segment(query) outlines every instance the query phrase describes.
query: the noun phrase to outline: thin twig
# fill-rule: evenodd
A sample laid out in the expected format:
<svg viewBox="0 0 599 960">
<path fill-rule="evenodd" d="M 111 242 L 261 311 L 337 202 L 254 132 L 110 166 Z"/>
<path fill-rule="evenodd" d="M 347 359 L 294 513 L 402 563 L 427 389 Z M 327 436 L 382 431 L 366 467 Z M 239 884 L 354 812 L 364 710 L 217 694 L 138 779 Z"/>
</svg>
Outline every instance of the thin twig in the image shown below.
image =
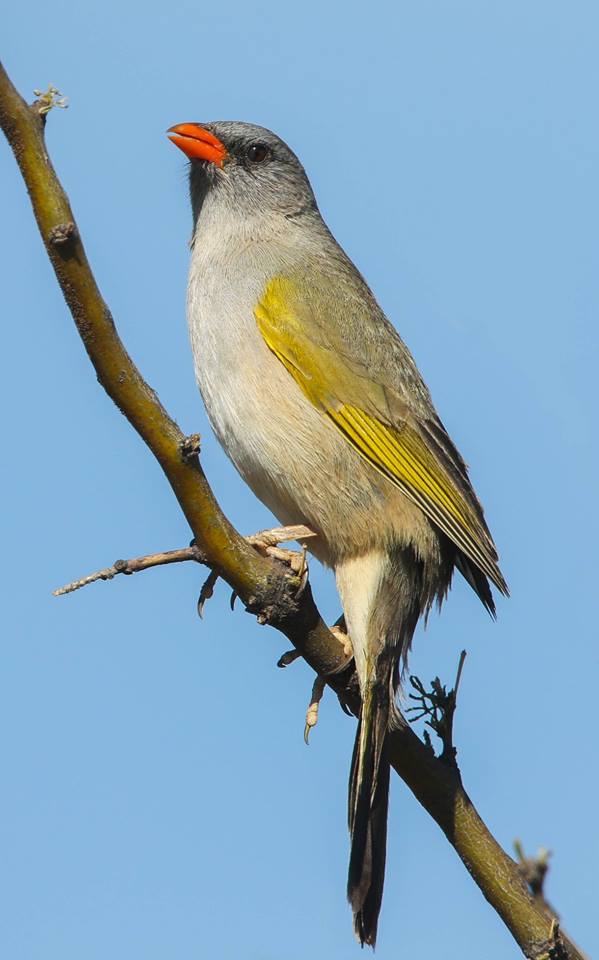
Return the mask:
<svg viewBox="0 0 599 960">
<path fill-rule="evenodd" d="M 535 858 L 526 855 L 521 841 L 517 838 L 514 842 L 514 849 L 518 859 L 518 865 L 533 895 L 544 900 L 544 883 L 549 867 L 549 860 L 552 852 L 544 848 L 540 848 Z M 555 913 L 552 907 L 550 912 Z"/>
<path fill-rule="evenodd" d="M 193 560 L 200 563 L 205 563 L 205 557 L 197 547 L 191 546 L 183 549 L 161 552 L 127 560 L 117 560 L 112 566 L 102 569 L 66 585 L 53 591 L 53 596 L 62 596 L 73 592 L 87 585 L 100 580 L 110 580 L 119 574 L 129 575 L 138 572 L 157 566 Z"/>
<path fill-rule="evenodd" d="M 410 718 L 410 722 L 415 722 L 426 717 L 425 723 L 433 730 L 442 741 L 443 749 L 439 759 L 457 768 L 456 756 L 457 752 L 453 742 L 453 725 L 459 687 L 467 651 L 462 650 L 459 660 L 454 688 L 448 691 L 437 676 L 431 683 L 431 690 L 427 691 L 418 677 L 410 676 L 410 683 L 418 694 L 409 694 L 409 699 L 416 701 L 419 706 L 407 708 L 407 713 L 417 713 L 414 717 Z M 427 746 L 431 746 L 430 737 L 424 740 Z"/>
<path fill-rule="evenodd" d="M 71 582 L 53 591 L 54 596 L 62 596 L 73 592 L 94 582 L 110 580 L 119 574 L 128 575 L 161 565 L 190 561 L 207 564 L 207 557 L 195 544 L 187 548 L 161 552 L 127 560 L 119 559 L 113 565 Z M 283 555 L 289 551 L 276 551 L 276 544 L 290 541 L 307 539 L 316 535 L 310 529 L 302 525 L 295 526 L 275 528 L 259 532 L 245 538 L 249 544 L 263 547 L 268 555 L 278 559 L 284 559 Z M 206 593 L 202 598 L 202 606 L 209 597 Z"/>
<path fill-rule="evenodd" d="M 465 661 L 467 654 L 467 652 L 464 648 L 461 652 L 458 665 L 454 687 L 452 692 L 454 701 L 457 705 L 457 697 L 462 674 Z"/>
</svg>

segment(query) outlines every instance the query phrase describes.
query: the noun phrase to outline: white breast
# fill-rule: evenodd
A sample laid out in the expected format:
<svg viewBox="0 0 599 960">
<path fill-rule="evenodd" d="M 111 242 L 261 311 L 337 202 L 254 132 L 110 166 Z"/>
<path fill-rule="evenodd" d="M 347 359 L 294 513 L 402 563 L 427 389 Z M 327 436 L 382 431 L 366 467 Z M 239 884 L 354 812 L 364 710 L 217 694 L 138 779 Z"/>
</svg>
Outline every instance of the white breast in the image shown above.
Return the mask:
<svg viewBox="0 0 599 960">
<path fill-rule="evenodd" d="M 211 424 L 220 442 L 246 482 L 281 521 L 287 523 L 315 521 L 310 505 L 316 500 L 314 469 L 315 441 L 328 426 L 299 390 L 285 369 L 266 346 L 256 324 L 254 309 L 269 279 L 282 268 L 281 249 L 271 244 L 219 242 L 208 238 L 197 241 L 192 255 L 188 291 L 188 322 L 197 379 Z"/>
<path fill-rule="evenodd" d="M 228 235 L 220 223 L 217 231 L 203 228 L 192 253 L 188 291 L 188 322 L 198 384 L 214 431 L 244 480 L 282 523 L 304 523 L 320 535 L 318 542 L 311 541 L 310 548 L 326 563 L 335 564 L 336 558 L 369 549 L 386 535 L 395 514 L 400 537 L 422 522 L 421 513 L 365 463 L 326 417 L 309 402 L 279 360 L 270 352 L 258 329 L 253 311 L 270 279 L 286 269 L 292 270 L 302 252 L 298 243 L 283 245 L 273 238 L 261 242 Z"/>
</svg>

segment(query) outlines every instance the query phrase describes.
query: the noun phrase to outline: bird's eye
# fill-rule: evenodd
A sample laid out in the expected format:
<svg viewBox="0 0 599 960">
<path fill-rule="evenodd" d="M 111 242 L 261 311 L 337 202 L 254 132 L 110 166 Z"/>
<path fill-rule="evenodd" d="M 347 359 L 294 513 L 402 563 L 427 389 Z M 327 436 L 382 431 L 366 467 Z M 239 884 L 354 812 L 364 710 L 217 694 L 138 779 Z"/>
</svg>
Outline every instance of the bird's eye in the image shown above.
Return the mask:
<svg viewBox="0 0 599 960">
<path fill-rule="evenodd" d="M 247 158 L 253 163 L 261 163 L 265 161 L 269 155 L 270 151 L 267 145 L 261 142 L 259 143 L 254 143 L 249 146 L 246 152 Z"/>
</svg>

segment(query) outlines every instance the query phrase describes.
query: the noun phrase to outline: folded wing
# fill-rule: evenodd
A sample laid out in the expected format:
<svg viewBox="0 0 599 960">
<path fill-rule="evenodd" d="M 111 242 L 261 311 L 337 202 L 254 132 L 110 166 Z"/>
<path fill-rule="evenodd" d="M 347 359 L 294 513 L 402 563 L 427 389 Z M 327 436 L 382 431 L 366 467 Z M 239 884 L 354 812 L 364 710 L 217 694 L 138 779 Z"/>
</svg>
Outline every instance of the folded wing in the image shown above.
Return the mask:
<svg viewBox="0 0 599 960">
<path fill-rule="evenodd" d="M 255 312 L 258 327 L 268 347 L 282 363 L 307 397 L 332 422 L 359 454 L 417 505 L 459 549 L 458 567 L 490 610 L 494 611 L 492 597 L 482 574 L 490 579 L 502 593 L 507 594 L 507 586 L 498 566 L 498 557 L 479 503 L 469 481 L 465 465 L 432 408 L 423 410 L 421 401 L 417 412 L 411 409 L 401 385 L 393 385 L 386 370 L 377 371 L 361 361 L 359 355 L 348 355 L 347 341 L 337 344 L 331 340 L 339 321 L 327 328 L 322 316 L 315 317 L 319 304 L 313 299 L 300 297 L 297 283 L 291 278 L 279 277 L 270 282 Z M 398 337 L 386 322 L 382 335 L 398 339 L 388 349 L 404 349 L 410 362 L 409 374 L 414 377 L 413 361 Z"/>
</svg>

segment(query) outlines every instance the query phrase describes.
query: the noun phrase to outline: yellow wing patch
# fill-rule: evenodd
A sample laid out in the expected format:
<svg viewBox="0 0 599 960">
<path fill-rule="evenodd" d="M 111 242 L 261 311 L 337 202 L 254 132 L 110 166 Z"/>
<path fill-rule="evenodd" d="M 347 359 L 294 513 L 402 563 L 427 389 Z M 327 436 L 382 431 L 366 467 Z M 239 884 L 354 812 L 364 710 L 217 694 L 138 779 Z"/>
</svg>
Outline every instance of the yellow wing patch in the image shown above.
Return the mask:
<svg viewBox="0 0 599 960">
<path fill-rule="evenodd" d="M 294 378 L 304 393 L 313 404 L 322 410 L 336 403 L 330 388 L 344 372 L 344 362 L 331 351 L 312 343 L 292 307 L 297 298 L 296 285 L 286 277 L 275 277 L 268 285 L 262 299 L 255 308 L 255 315 L 258 327 L 268 347 L 283 364 Z"/>
<path fill-rule="evenodd" d="M 268 347 L 285 367 L 308 399 L 330 419 L 359 454 L 407 496 L 503 591 L 506 587 L 497 566 L 493 544 L 474 511 L 417 430 L 408 423 L 386 424 L 373 413 L 369 401 L 381 386 L 356 375 L 336 352 L 312 341 L 293 307 L 298 295 L 293 280 L 279 276 L 271 281 L 255 311 L 257 325 Z"/>
<path fill-rule="evenodd" d="M 399 429 L 389 428 L 360 409 L 350 405 L 344 405 L 333 418 L 341 427 L 352 431 L 352 441 L 368 459 L 376 459 L 380 467 L 393 474 L 404 478 L 414 489 L 431 498 L 464 525 L 468 525 L 466 507 L 446 477 L 440 472 L 420 438 L 407 425 Z"/>
<path fill-rule="evenodd" d="M 337 411 L 327 411 L 327 415 L 341 430 L 361 456 L 399 488 L 414 503 L 469 557 L 503 590 L 504 584 L 496 566 L 493 547 L 482 539 L 478 520 L 438 463 L 433 458 L 425 444 L 416 431 L 407 425 L 399 429 L 385 425 L 362 410 L 351 405 L 344 405 Z"/>
</svg>

